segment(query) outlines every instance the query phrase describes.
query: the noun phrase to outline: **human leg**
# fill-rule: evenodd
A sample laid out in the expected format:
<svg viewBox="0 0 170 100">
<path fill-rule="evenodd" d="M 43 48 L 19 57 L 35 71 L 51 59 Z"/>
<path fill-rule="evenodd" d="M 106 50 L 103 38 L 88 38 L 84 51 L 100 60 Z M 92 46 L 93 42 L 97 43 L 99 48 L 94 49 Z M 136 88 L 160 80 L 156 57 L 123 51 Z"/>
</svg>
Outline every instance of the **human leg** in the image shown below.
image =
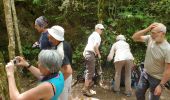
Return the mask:
<svg viewBox="0 0 170 100">
<path fill-rule="evenodd" d="M 84 95 L 91 96 L 94 94 L 90 93 L 90 84 L 92 81 L 92 77 L 94 76 L 95 70 L 95 55 L 93 53 L 89 53 L 85 55 L 85 63 L 87 72 L 86 70 L 85 81 L 85 83 L 83 88 L 82 91 Z"/>
<path fill-rule="evenodd" d="M 150 85 L 149 89 L 150 87 L 149 100 L 159 100 L 160 98 L 160 96 L 154 95 L 155 88 L 157 87 L 158 84 L 159 86 L 160 80 L 157 79 L 149 75 L 148 76 L 148 80 Z"/>
<path fill-rule="evenodd" d="M 115 72 L 116 70 L 115 75 L 115 79 L 114 77 L 115 81 L 114 86 L 114 91 L 120 91 L 120 80 L 122 67 L 124 66 L 125 61 L 117 61 L 119 62 L 115 62 Z"/>
<path fill-rule="evenodd" d="M 149 83 L 146 77 L 145 78 L 146 74 L 145 72 L 142 72 L 140 78 L 136 89 L 136 93 L 135 93 L 136 95 L 136 99 L 139 100 L 145 100 L 145 94 L 147 90 L 149 87 Z"/>
<path fill-rule="evenodd" d="M 126 60 L 125 65 L 125 95 L 126 93 L 128 97 L 129 95 L 130 97 L 132 89 L 131 88 L 131 68 L 133 64 L 133 61 L 131 60 Z"/>
</svg>

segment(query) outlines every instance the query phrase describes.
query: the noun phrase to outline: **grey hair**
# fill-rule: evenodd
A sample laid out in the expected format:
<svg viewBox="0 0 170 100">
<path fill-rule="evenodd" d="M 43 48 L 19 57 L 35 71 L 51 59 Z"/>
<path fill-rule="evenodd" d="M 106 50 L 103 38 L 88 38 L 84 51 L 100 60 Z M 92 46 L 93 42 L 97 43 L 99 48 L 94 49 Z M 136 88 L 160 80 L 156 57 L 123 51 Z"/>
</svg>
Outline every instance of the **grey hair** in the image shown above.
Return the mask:
<svg viewBox="0 0 170 100">
<path fill-rule="evenodd" d="M 158 26 L 161 32 L 166 33 L 167 30 L 165 25 L 161 23 L 158 23 Z"/>
<path fill-rule="evenodd" d="M 121 40 L 126 41 L 126 39 L 124 35 L 118 35 L 116 38 L 117 41 Z"/>
<path fill-rule="evenodd" d="M 39 53 L 38 58 L 38 60 L 40 64 L 42 67 L 46 67 L 51 73 L 59 72 L 60 69 L 62 64 L 62 58 L 60 54 L 55 50 L 43 50 Z"/>
</svg>

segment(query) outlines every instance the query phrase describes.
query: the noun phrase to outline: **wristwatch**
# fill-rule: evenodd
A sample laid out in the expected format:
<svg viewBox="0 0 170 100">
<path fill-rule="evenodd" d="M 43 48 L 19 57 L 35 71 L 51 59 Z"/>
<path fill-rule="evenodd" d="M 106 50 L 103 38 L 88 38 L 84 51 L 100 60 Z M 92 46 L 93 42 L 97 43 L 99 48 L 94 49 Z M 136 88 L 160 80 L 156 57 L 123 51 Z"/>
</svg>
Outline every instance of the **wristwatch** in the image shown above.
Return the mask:
<svg viewBox="0 0 170 100">
<path fill-rule="evenodd" d="M 165 85 L 163 84 L 158 84 L 160 85 L 162 89 L 165 89 Z"/>
</svg>

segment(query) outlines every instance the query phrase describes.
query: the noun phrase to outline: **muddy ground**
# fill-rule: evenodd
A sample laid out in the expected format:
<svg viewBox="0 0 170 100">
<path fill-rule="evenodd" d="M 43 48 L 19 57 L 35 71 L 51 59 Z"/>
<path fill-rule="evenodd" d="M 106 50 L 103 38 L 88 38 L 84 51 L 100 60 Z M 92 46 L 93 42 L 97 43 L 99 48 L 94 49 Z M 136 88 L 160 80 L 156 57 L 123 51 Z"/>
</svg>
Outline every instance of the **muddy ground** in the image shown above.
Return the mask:
<svg viewBox="0 0 170 100">
<path fill-rule="evenodd" d="M 95 96 L 91 97 L 87 97 L 82 95 L 81 90 L 83 86 L 83 83 L 79 83 L 75 85 L 72 89 L 72 100 L 136 100 L 135 95 L 135 90 L 133 87 L 132 96 L 128 97 L 123 94 L 124 89 L 122 86 L 121 91 L 122 92 L 118 95 L 114 93 L 111 89 L 109 90 L 104 89 L 98 86 L 96 86 L 92 89 L 96 90 L 96 94 L 97 93 Z M 159 100 L 170 100 L 170 91 L 168 90 L 164 90 L 161 96 L 161 99 Z M 146 100 L 148 100 L 148 96 L 149 92 L 147 90 L 146 96 Z"/>
<path fill-rule="evenodd" d="M 96 84 L 93 88 L 93 90 L 95 90 L 97 94 L 96 95 L 92 97 L 87 97 L 82 95 L 84 94 L 81 93 L 81 89 L 83 88 L 83 84 L 84 83 L 80 82 L 78 83 L 73 87 L 72 88 L 72 99 L 70 100 L 136 100 L 135 95 L 135 88 L 133 88 L 132 92 L 132 96 L 130 97 L 128 97 L 123 94 L 124 90 L 124 87 L 121 88 L 121 93 L 118 95 L 117 95 L 110 89 L 104 89 L 97 85 Z M 31 75 L 26 77 L 25 74 L 22 78 L 23 82 L 22 80 L 23 83 L 21 87 L 21 91 L 24 91 L 30 89 L 32 87 L 36 86 L 38 82 L 37 79 L 36 79 Z M 162 94 L 160 100 L 170 100 L 170 90 L 165 89 Z M 111 82 L 108 82 L 112 79 L 107 80 L 107 83 L 104 84 L 110 87 L 109 88 L 111 87 Z M 148 100 L 148 96 L 149 92 L 147 90 L 146 96 L 146 100 Z M 75 76 L 77 75 L 73 75 L 73 84 L 75 81 Z M 104 75 L 106 76 L 113 77 L 110 75 Z M 109 79 L 107 78 L 106 78 L 104 79 Z"/>
</svg>

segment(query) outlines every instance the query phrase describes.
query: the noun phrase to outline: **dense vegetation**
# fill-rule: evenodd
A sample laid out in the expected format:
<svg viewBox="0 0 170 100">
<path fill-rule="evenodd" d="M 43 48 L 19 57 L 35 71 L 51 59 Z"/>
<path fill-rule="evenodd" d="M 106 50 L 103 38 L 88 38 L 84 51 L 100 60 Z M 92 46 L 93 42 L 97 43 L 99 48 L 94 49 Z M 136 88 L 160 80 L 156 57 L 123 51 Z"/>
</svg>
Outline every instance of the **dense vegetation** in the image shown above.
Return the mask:
<svg viewBox="0 0 170 100">
<path fill-rule="evenodd" d="M 91 33 L 94 29 L 95 24 L 102 21 L 102 22 L 106 28 L 102 37 L 102 43 L 101 48 L 103 64 L 105 63 L 108 54 L 111 47 L 115 40 L 115 36 L 118 34 L 124 34 L 127 38 L 127 42 L 130 44 L 132 52 L 135 58 L 136 63 L 143 61 L 145 53 L 145 45 L 140 43 L 136 43 L 132 41 L 131 37 L 134 32 L 138 30 L 146 27 L 153 22 L 160 22 L 164 23 L 167 27 L 169 33 L 170 26 L 170 22 L 169 18 L 170 14 L 170 0 L 15 0 L 16 7 L 19 23 L 19 27 L 21 38 L 23 50 L 25 57 L 31 60 L 37 60 L 37 55 L 39 51 L 38 49 L 32 49 L 31 46 L 34 42 L 38 40 L 39 34 L 35 31 L 34 26 L 34 20 L 38 17 L 42 15 L 46 16 L 49 21 L 49 28 L 53 25 L 60 25 L 64 27 L 66 32 L 65 33 L 65 37 L 67 41 L 69 41 L 72 46 L 74 52 L 73 59 L 73 64 L 74 69 L 78 68 L 82 66 L 83 60 L 82 52 L 87 41 L 87 38 Z M 7 48 L 8 42 L 3 8 L 2 0 L 0 2 L 0 32 L 1 36 L 0 39 L 0 49 L 4 56 L 6 61 L 8 61 L 8 55 Z M 170 39 L 170 35 L 167 34 L 168 40 Z"/>
</svg>

